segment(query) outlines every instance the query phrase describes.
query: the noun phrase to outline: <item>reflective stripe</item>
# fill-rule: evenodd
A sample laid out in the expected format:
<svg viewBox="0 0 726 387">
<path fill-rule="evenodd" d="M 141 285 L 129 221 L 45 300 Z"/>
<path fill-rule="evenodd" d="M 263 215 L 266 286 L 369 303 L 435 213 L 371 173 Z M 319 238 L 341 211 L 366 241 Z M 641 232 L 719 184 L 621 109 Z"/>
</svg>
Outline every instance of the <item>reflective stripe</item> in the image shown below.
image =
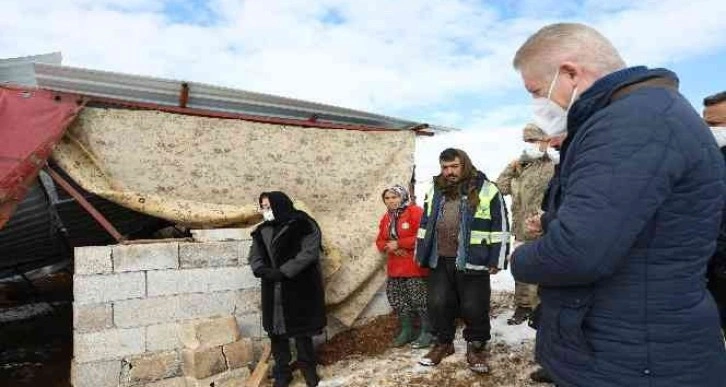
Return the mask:
<svg viewBox="0 0 726 387">
<path fill-rule="evenodd" d="M 424 239 L 426 235 L 426 229 L 424 228 L 419 228 L 417 232 L 417 238 L 422 239 Z"/>
<path fill-rule="evenodd" d="M 432 212 L 432 204 L 434 193 L 434 189 L 432 186 L 428 192 L 425 197 L 424 202 L 424 206 L 426 210 L 426 213 L 427 217 L 430 217 Z"/>
<path fill-rule="evenodd" d="M 499 192 L 496 193 L 499 195 L 501 221 L 502 227 L 505 232 L 500 233 L 503 239 L 506 235 L 506 241 L 502 239 L 502 243 L 500 247 L 500 253 L 498 261 L 498 268 L 504 268 L 504 264 L 506 260 L 509 240 L 510 238 L 508 231 L 509 231 L 509 226 L 507 222 L 506 215 L 506 210 L 503 198 Z"/>
<path fill-rule="evenodd" d="M 465 264 L 465 269 L 470 270 L 488 270 L 488 268 L 486 266 L 482 265 L 475 265 L 468 263 Z"/>
<path fill-rule="evenodd" d="M 490 236 L 490 232 L 472 230 L 471 232 L 470 243 L 472 245 L 484 244 L 486 241 L 488 245 L 488 241 Z"/>
<path fill-rule="evenodd" d="M 509 243 L 511 237 L 510 233 L 506 232 L 492 232 L 490 236 L 489 241 L 491 243 Z"/>
</svg>

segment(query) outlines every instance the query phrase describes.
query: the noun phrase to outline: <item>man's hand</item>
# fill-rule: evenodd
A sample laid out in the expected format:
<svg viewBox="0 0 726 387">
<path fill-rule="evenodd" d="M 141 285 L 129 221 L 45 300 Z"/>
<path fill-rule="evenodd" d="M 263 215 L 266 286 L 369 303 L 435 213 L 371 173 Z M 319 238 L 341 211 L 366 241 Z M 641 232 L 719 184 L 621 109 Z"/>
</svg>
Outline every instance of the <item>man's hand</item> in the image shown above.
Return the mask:
<svg viewBox="0 0 726 387">
<path fill-rule="evenodd" d="M 402 249 L 398 249 L 393 252 L 396 256 L 402 256 L 406 255 L 406 251 Z"/>
<path fill-rule="evenodd" d="M 525 225 L 526 231 L 530 236 L 535 237 L 539 236 L 543 234 L 541 223 L 541 214 L 536 214 L 529 217 L 525 219 Z"/>
<path fill-rule="evenodd" d="M 384 248 L 385 251 L 390 252 L 394 252 L 399 249 L 398 242 L 395 240 L 391 240 L 387 242 L 385 247 Z"/>
<path fill-rule="evenodd" d="M 275 269 L 270 267 L 264 267 L 260 268 L 256 274 L 261 278 L 268 281 L 277 282 L 281 281 L 285 278 L 283 273 L 279 269 Z"/>
<path fill-rule="evenodd" d="M 488 268 L 489 274 L 493 275 L 497 274 L 500 270 L 498 267 L 490 267 Z"/>
</svg>

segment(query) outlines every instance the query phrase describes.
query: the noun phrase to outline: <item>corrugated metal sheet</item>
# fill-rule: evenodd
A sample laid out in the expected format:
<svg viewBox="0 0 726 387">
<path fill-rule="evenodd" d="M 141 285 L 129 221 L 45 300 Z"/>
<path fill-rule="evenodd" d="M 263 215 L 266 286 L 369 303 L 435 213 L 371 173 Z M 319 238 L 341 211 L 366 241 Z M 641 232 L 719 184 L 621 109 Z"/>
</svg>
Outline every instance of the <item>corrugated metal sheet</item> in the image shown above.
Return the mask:
<svg viewBox="0 0 726 387">
<path fill-rule="evenodd" d="M 37 82 L 34 67 L 28 63 L 44 63 L 60 65 L 62 60 L 61 52 L 26 57 L 14 58 L 0 60 L 0 83 L 12 83 L 29 86 L 37 86 Z"/>
<path fill-rule="evenodd" d="M 307 120 L 314 115 L 320 120 L 334 123 L 371 126 L 395 129 L 406 129 L 422 124 L 418 122 L 328 105 L 216 86 L 193 82 L 189 82 L 70 67 L 36 60 L 34 57 L 12 59 L 14 71 L 8 71 L 0 64 L 0 82 L 11 82 L 53 90 L 128 101 L 150 103 L 169 106 L 178 106 L 182 82 L 189 85 L 189 97 L 187 106 L 191 108 L 223 112 L 291 119 Z M 432 131 L 448 131 L 453 129 L 437 126 L 431 126 Z M 27 75 L 18 76 L 27 72 L 34 74 L 33 83 L 27 82 Z M 22 71 L 17 67 L 25 65 Z"/>
<path fill-rule="evenodd" d="M 25 271 L 70 258 L 72 254 L 70 247 L 115 244 L 116 242 L 85 210 L 62 189 L 52 186 L 48 195 L 37 179 L 31 186 L 28 193 L 9 221 L 0 231 L 0 278 L 15 274 L 10 268 L 19 267 Z M 123 234 L 140 238 L 147 237 L 155 231 L 167 226 L 169 222 L 127 209 L 83 190 L 61 171 L 60 173 L 100 212 Z M 58 215 L 56 219 L 54 213 Z"/>
</svg>

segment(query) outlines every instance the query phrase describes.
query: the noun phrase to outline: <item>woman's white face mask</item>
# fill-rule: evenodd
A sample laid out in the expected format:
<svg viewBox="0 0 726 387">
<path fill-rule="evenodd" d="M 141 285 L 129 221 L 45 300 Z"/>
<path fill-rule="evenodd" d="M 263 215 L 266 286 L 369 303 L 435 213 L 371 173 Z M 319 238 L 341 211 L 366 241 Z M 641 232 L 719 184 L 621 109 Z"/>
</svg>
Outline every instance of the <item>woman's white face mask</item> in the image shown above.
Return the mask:
<svg viewBox="0 0 726 387">
<path fill-rule="evenodd" d="M 549 86 L 547 97 L 538 97 L 533 100 L 533 123 L 543 130 L 549 136 L 553 136 L 565 133 L 567 129 L 567 115 L 569 110 L 574 103 L 577 97 L 577 86 L 573 91 L 568 108 L 564 109 L 555 102 L 551 100 L 551 96 L 559 78 L 559 68 Z"/>
<path fill-rule="evenodd" d="M 711 131 L 714 136 L 717 143 L 719 147 L 725 147 L 726 145 L 726 127 L 721 126 L 723 127 L 710 127 Z"/>
<path fill-rule="evenodd" d="M 263 219 L 266 221 L 272 221 L 275 219 L 274 216 L 272 209 L 268 209 L 263 209 L 262 212 Z"/>
</svg>

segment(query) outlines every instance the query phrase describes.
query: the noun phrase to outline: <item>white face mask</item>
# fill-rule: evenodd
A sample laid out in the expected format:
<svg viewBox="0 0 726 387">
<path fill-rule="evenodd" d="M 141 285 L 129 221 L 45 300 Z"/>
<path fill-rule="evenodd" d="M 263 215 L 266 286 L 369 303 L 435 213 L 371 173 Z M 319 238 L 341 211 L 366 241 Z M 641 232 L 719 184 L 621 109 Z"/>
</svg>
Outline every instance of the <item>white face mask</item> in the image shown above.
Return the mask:
<svg viewBox="0 0 726 387">
<path fill-rule="evenodd" d="M 549 149 L 547 152 L 548 156 L 552 161 L 555 164 L 559 164 L 560 162 L 560 154 L 558 150 L 553 149 Z"/>
<path fill-rule="evenodd" d="M 714 136 L 717 143 L 719 147 L 723 147 L 726 146 L 726 127 L 710 127 L 711 131 Z"/>
<path fill-rule="evenodd" d="M 554 88 L 559 77 L 559 69 L 553 79 L 549 87 L 548 93 L 546 98 L 542 97 L 535 98 L 533 102 L 533 111 L 534 109 L 533 123 L 543 130 L 548 136 L 553 136 L 565 133 L 567 129 L 567 115 L 577 96 L 577 86 L 573 91 L 570 102 L 566 110 L 550 99 Z"/>
<path fill-rule="evenodd" d="M 274 216 L 273 211 L 270 209 L 265 209 L 262 211 L 263 219 L 266 221 L 272 221 L 275 219 Z"/>
<path fill-rule="evenodd" d="M 530 159 L 537 159 L 542 158 L 545 154 L 545 152 L 541 151 L 539 147 L 539 144 L 535 143 L 528 143 L 526 147 L 523 150 L 523 155 Z"/>
</svg>

